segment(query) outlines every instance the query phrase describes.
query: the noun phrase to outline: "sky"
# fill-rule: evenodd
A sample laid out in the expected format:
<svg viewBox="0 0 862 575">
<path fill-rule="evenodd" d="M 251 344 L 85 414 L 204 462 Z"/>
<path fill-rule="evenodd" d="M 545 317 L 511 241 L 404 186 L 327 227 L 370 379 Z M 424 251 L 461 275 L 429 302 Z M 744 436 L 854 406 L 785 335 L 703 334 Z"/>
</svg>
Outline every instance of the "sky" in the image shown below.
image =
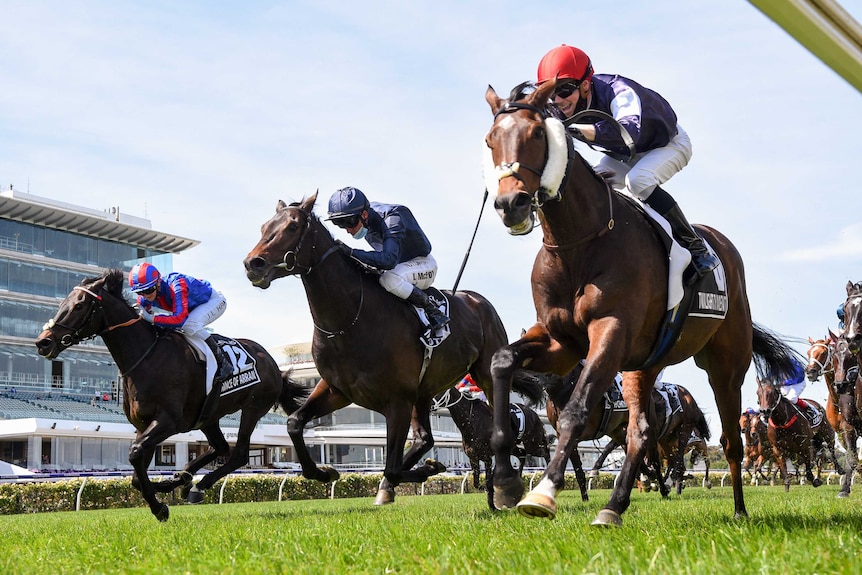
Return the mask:
<svg viewBox="0 0 862 575">
<path fill-rule="evenodd" d="M 274 214 L 277 200 L 298 201 L 319 191 L 316 213 L 323 216 L 329 196 L 342 186 L 357 186 L 373 201 L 408 205 L 431 240 L 440 271 L 435 286 L 452 289 L 480 212 L 483 217 L 459 287 L 482 293 L 496 306 L 512 342 L 536 320 L 528 278 L 542 235 L 509 236 L 489 201 L 483 205 L 482 144 L 493 118 L 483 95 L 490 84 L 502 95 L 524 80 L 534 80 L 539 59 L 562 42 L 585 49 L 598 73 L 617 73 L 647 85 L 668 99 L 693 142 L 692 162 L 665 186 L 692 222 L 709 224 L 729 237 L 743 256 L 753 320 L 785 336 L 799 351 L 837 325 L 835 309 L 844 299 L 846 282 L 862 280 L 862 224 L 856 216 L 862 95 L 747 2 L 631 1 L 608 3 L 562 2 L 374 2 L 290 1 L 202 2 L 0 1 L 0 186 L 97 209 L 120 208 L 121 212 L 150 219 L 157 230 L 199 240 L 199 246 L 174 257 L 175 270 L 208 280 L 228 297 L 228 311 L 211 327 L 227 336 L 253 338 L 269 348 L 310 341 L 313 326 L 300 279 L 280 279 L 267 290 L 255 289 L 245 278 L 242 260 L 260 238 L 260 226 Z M 690 360 L 667 369 L 665 380 L 689 387 L 710 420 L 715 444 L 719 436 L 718 418 L 706 375 Z M 754 368 L 743 387 L 743 406 L 756 405 Z M 826 401 L 823 381 L 810 385 L 803 396 Z M 859 20 L 862 1 L 842 3 Z M 336 237 L 359 248 L 363 245 L 337 230 Z"/>
</svg>

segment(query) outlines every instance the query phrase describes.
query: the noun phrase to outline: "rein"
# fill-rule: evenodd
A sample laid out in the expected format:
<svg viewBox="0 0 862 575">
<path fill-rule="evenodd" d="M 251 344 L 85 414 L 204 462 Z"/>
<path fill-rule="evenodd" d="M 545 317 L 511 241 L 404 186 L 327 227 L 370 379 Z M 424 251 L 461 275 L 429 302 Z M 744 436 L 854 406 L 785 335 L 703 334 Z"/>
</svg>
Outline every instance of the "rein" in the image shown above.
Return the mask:
<svg viewBox="0 0 862 575">
<path fill-rule="evenodd" d="M 308 275 L 318 266 L 330 256 L 338 250 L 338 245 L 334 244 L 328 248 L 317 262 L 312 262 L 307 266 L 299 264 L 297 260 L 303 242 L 310 229 L 313 237 L 316 237 L 316 231 L 311 224 L 313 216 L 311 214 L 299 209 L 297 210 L 306 217 L 305 228 L 295 248 L 286 252 L 283 258 L 283 263 L 273 266 L 285 269 L 290 272 L 298 267 L 306 269 L 301 275 Z M 330 339 L 343 335 L 357 323 L 363 307 L 364 301 L 364 283 L 361 276 L 363 271 L 357 270 L 360 275 L 360 301 L 355 315 L 351 323 L 346 327 L 337 331 L 330 331 L 323 328 L 312 318 L 312 322 L 315 329 L 323 333 Z M 316 245 L 315 241 L 312 241 L 310 253 L 313 253 Z M 293 258 L 293 265 L 287 263 L 289 256 Z"/>
</svg>

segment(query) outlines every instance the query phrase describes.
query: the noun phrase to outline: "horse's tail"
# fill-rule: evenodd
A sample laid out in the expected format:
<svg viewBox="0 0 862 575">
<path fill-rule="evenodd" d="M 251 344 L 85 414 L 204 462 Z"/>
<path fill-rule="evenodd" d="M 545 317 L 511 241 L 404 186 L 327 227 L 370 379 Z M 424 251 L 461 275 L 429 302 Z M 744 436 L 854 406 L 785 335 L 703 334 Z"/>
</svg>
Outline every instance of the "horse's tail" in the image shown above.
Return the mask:
<svg viewBox="0 0 862 575">
<path fill-rule="evenodd" d="M 296 382 L 292 379 L 292 370 L 281 371 L 282 389 L 277 402 L 280 407 L 289 415 L 298 410 L 310 394 L 311 389 Z"/>
<path fill-rule="evenodd" d="M 528 406 L 535 409 L 544 405 L 545 399 L 544 393 L 545 387 L 543 383 L 544 378 L 558 378 L 558 376 L 536 372 L 527 371 L 522 369 L 517 369 L 513 375 L 512 388 L 515 392 L 524 397 Z"/>
<path fill-rule="evenodd" d="M 758 378 L 763 381 L 777 382 L 789 379 L 795 375 L 797 364 L 806 365 L 807 361 L 801 354 L 782 341 L 776 334 L 753 322 L 753 359 Z"/>
</svg>

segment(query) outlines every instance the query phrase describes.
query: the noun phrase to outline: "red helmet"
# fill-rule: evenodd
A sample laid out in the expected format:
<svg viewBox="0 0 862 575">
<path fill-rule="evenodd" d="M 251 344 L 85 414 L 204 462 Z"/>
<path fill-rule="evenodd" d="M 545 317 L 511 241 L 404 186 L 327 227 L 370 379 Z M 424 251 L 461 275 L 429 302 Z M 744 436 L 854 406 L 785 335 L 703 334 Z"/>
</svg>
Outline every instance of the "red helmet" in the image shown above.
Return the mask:
<svg viewBox="0 0 862 575">
<path fill-rule="evenodd" d="M 586 53 L 573 46 L 562 45 L 551 50 L 543 57 L 538 66 L 537 79 L 538 84 L 555 78 L 576 80 L 580 82 L 586 81 L 592 76 L 593 72 L 590 59 Z"/>
</svg>

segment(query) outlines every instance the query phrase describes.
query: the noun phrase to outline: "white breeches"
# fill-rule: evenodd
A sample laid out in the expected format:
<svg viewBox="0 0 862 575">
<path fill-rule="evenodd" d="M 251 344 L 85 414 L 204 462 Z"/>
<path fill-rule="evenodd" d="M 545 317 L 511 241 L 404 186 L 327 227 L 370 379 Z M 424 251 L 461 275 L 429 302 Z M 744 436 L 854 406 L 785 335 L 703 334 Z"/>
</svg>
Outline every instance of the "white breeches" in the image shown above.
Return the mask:
<svg viewBox="0 0 862 575">
<path fill-rule="evenodd" d="M 432 285 L 437 273 L 437 261 L 430 255 L 419 257 L 398 264 L 390 270 L 386 270 L 381 276 L 379 282 L 384 289 L 402 299 L 407 299 L 412 292 L 414 286 L 424 290 Z"/>
<path fill-rule="evenodd" d="M 792 403 L 795 403 L 807 385 L 804 381 L 797 384 L 789 385 L 784 385 L 780 387 L 780 391 L 782 395 Z"/>
<path fill-rule="evenodd" d="M 209 300 L 191 310 L 180 331 L 188 341 L 206 357 L 207 383 L 208 392 L 216 370 L 216 362 L 212 350 L 204 341 L 211 333 L 204 327 L 220 317 L 226 311 L 226 300 L 221 292 L 214 290 Z"/>
<path fill-rule="evenodd" d="M 597 172 L 612 175 L 610 179 L 612 187 L 619 190 L 625 189 L 629 193 L 643 201 L 650 195 L 655 187 L 664 183 L 687 165 L 692 155 L 692 147 L 690 139 L 681 126 L 677 125 L 678 133 L 666 146 L 635 155 L 629 162 L 624 163 L 607 156 L 602 157 L 594 167 Z"/>
</svg>

